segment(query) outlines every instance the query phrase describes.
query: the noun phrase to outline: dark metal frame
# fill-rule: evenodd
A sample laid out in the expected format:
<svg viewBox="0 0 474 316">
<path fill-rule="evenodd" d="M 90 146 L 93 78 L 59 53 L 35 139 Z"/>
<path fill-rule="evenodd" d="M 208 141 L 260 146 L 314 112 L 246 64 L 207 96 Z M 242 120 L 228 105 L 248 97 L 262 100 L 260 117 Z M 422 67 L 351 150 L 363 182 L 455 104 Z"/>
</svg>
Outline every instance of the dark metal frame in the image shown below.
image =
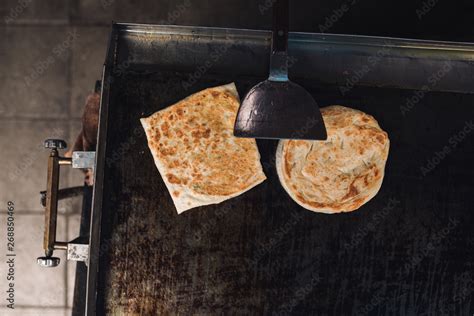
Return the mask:
<svg viewBox="0 0 474 316">
<path fill-rule="evenodd" d="M 128 69 L 174 69 L 184 72 L 193 72 L 206 58 L 211 50 L 228 45 L 228 56 L 214 62 L 211 72 L 224 75 L 232 65 L 230 61 L 239 61 L 238 73 L 263 76 L 267 73 L 270 44 L 270 32 L 264 31 L 211 28 L 127 24 L 113 24 L 106 59 L 103 71 L 101 103 L 95 177 L 91 221 L 89 266 L 87 280 L 87 292 L 86 315 L 95 315 L 96 307 L 98 269 L 101 253 L 101 211 L 103 203 L 103 193 L 107 132 L 108 134 L 109 98 L 113 85 L 113 78 L 130 56 Z M 342 73 L 348 69 L 358 69 L 367 64 L 370 57 L 379 58 L 378 63 L 356 84 L 379 87 L 394 87 L 406 89 L 422 89 L 426 79 L 426 73 L 440 68 L 448 61 L 455 70 L 449 73 L 438 82 L 435 90 L 469 93 L 474 93 L 472 78 L 474 74 L 474 44 L 424 41 L 360 36 L 290 33 L 289 54 L 299 60 L 290 71 L 290 76 L 297 81 L 310 77 L 324 83 L 340 85 L 345 84 L 347 77 Z"/>
</svg>

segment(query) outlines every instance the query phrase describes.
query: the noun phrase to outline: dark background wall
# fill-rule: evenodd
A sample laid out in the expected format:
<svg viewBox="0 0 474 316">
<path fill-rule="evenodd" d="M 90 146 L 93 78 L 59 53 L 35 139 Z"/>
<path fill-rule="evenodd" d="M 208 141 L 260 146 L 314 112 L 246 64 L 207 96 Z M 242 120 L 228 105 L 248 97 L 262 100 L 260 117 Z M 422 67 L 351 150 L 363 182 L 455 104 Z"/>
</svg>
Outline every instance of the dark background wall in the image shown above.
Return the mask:
<svg viewBox="0 0 474 316">
<path fill-rule="evenodd" d="M 290 2 L 291 29 L 296 31 L 319 32 L 319 26 L 325 24 L 327 19 L 337 17 L 337 21 L 333 23 L 327 32 L 332 33 L 340 33 L 452 40 L 471 40 L 474 33 L 472 19 L 474 11 L 474 2 L 467 0 L 416 0 L 410 1 L 344 0 L 307 1 L 299 0 L 294 0 Z M 179 10 L 179 5 L 189 3 L 189 10 L 168 22 L 181 24 L 267 29 L 271 27 L 271 11 L 268 7 L 272 0 L 260 0 L 248 1 L 231 0 L 225 1 L 211 0 L 199 1 L 195 0 L 161 1 L 123 1 L 103 0 L 99 2 L 106 5 L 107 9 L 92 1 L 79 1 L 72 4 L 72 20 L 85 21 L 92 23 L 102 23 L 107 20 L 126 21 L 155 22 L 160 21 L 166 23 L 168 19 L 168 14 Z M 336 13 L 343 11 L 342 16 Z"/>
<path fill-rule="evenodd" d="M 32 0 L 4 0 L 0 5 L 0 16 L 8 16 L 11 10 L 20 7 L 18 16 L 12 20 L 13 24 L 57 24 L 108 25 L 111 20 L 129 22 L 162 23 L 251 28 L 270 28 L 271 12 L 268 8 L 273 0 L 174 0 L 145 1 L 131 0 L 48 0 L 44 1 Z M 453 40 L 470 40 L 474 32 L 472 18 L 474 11 L 474 2 L 469 0 L 415 0 L 411 1 L 343 0 L 308 1 L 294 0 L 290 3 L 291 26 L 294 31 L 318 32 L 320 26 L 337 11 L 341 11 L 345 5 L 348 9 L 337 20 L 327 32 L 333 33 L 341 33 L 408 37 Z M 183 5 L 189 8 L 182 13 L 178 8 Z M 168 13 L 179 12 L 176 17 L 169 18 Z M 21 3 L 27 4 L 25 9 L 21 9 Z"/>
</svg>

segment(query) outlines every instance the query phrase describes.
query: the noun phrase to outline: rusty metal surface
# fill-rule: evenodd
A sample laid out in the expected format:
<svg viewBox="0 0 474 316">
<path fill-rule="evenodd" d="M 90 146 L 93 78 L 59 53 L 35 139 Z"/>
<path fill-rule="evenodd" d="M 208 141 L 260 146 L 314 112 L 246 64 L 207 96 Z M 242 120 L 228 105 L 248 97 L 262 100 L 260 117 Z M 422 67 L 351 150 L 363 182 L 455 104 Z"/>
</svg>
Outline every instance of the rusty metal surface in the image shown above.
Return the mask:
<svg viewBox="0 0 474 316">
<path fill-rule="evenodd" d="M 442 308 L 453 308 L 453 299 L 471 275 L 474 257 L 470 249 L 474 242 L 473 232 L 469 224 L 472 220 L 474 169 L 467 167 L 474 157 L 473 138 L 466 136 L 455 151 L 424 177 L 419 168 L 462 129 L 467 119 L 474 118 L 473 95 L 430 93 L 406 117 L 400 113 L 400 104 L 414 92 L 398 90 L 354 89 L 344 97 L 336 89 L 307 82 L 305 87 L 322 100 L 321 106 L 335 103 L 349 105 L 374 115 L 391 137 L 391 150 L 383 186 L 378 195 L 357 212 L 332 216 L 306 211 L 291 200 L 280 185 L 273 164 L 276 141 L 263 140 L 257 141 L 268 180 L 241 196 L 215 206 L 200 207 L 178 215 L 152 159 L 138 119 L 201 89 L 231 81 L 205 76 L 187 92 L 178 84 L 187 76 L 174 73 L 151 74 L 128 74 L 116 80 L 110 102 L 108 145 L 104 183 L 104 206 L 102 210 L 102 242 L 99 272 L 98 313 L 137 315 L 212 315 L 229 314 L 248 315 L 295 314 L 299 315 L 334 314 L 361 315 L 367 310 L 377 314 L 423 311 L 434 312 Z M 261 78 L 234 78 L 240 94 Z M 472 311 L 472 300 L 465 299 L 454 307 Z"/>
<path fill-rule="evenodd" d="M 472 285 L 474 281 L 474 232 L 470 224 L 474 219 L 474 170 L 471 166 L 474 158 L 474 133 L 468 129 L 474 118 L 473 95 L 436 92 L 437 87 L 455 87 L 449 78 L 466 76 L 462 66 L 429 90 L 418 91 L 393 89 L 322 86 L 319 79 L 327 73 L 344 84 L 344 63 L 318 64 L 310 67 L 323 67 L 324 73 L 310 72 L 295 79 L 319 101 L 319 105 L 340 104 L 359 109 L 374 115 L 390 136 L 391 146 L 384 183 L 378 195 L 356 212 L 332 216 L 304 210 L 291 200 L 279 183 L 274 166 L 276 141 L 259 140 L 258 145 L 268 180 L 243 195 L 220 204 L 193 209 L 178 216 L 152 158 L 139 119 L 204 88 L 235 81 L 241 97 L 252 86 L 264 78 L 265 68 L 257 65 L 255 74 L 245 72 L 256 64 L 264 63 L 261 52 L 264 47 L 256 35 L 252 49 L 233 49 L 194 81 L 190 77 L 205 54 L 197 39 L 188 46 L 189 50 L 175 50 L 181 43 L 152 37 L 135 47 L 125 40 L 115 46 L 118 35 L 113 33 L 104 76 L 96 181 L 92 227 L 88 298 L 89 315 L 358 315 L 473 314 Z M 363 78 L 361 83 L 382 80 L 403 82 L 403 69 L 414 70 L 390 55 Z M 443 61 L 441 46 L 431 61 L 423 64 L 422 75 L 410 77 L 407 86 L 423 86 L 429 74 L 438 70 Z M 303 73 L 304 65 L 311 62 L 312 55 L 303 54 L 294 69 Z M 365 48 L 356 45 L 357 62 L 363 62 Z M 146 63 L 162 57 L 163 69 Z M 183 68 L 175 62 L 185 56 L 191 56 Z M 137 62 L 126 62 L 128 56 L 140 57 Z M 412 47 L 403 53 L 410 55 L 417 49 Z M 235 56 L 247 56 L 244 63 Z M 214 44 L 210 41 L 205 44 L 208 50 Z M 213 35 L 220 44 L 217 32 Z"/>
</svg>

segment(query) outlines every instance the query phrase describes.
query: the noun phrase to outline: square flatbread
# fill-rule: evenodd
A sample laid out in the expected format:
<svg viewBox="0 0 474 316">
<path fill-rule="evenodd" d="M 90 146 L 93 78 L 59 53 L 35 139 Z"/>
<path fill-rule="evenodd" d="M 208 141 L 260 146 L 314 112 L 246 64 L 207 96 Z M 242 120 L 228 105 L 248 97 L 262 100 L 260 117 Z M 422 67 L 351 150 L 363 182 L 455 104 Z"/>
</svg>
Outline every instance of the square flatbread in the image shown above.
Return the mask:
<svg viewBox="0 0 474 316">
<path fill-rule="evenodd" d="M 145 131 L 150 149 L 157 167 L 171 196 L 178 213 L 203 205 L 216 204 L 241 194 L 252 188 L 266 179 L 260 161 L 260 156 L 255 139 L 233 137 L 233 128 L 239 105 L 239 98 L 235 85 L 232 83 L 227 85 L 206 89 L 192 95 L 177 103 L 140 120 Z"/>
</svg>

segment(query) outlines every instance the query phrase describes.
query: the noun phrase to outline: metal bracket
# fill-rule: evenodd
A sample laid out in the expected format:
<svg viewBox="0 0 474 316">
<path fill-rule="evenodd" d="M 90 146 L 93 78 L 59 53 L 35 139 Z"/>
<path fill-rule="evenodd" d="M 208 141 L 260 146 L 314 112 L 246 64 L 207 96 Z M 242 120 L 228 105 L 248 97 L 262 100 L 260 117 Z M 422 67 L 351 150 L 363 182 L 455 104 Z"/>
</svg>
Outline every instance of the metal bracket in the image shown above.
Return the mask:
<svg viewBox="0 0 474 316">
<path fill-rule="evenodd" d="M 72 168 L 91 169 L 95 169 L 95 152 L 89 151 L 77 151 L 72 153 Z"/>
<path fill-rule="evenodd" d="M 86 263 L 86 265 L 88 260 L 89 254 L 89 244 L 75 243 L 73 241 L 68 243 L 67 248 L 67 260 L 78 261 L 82 261 Z"/>
</svg>

